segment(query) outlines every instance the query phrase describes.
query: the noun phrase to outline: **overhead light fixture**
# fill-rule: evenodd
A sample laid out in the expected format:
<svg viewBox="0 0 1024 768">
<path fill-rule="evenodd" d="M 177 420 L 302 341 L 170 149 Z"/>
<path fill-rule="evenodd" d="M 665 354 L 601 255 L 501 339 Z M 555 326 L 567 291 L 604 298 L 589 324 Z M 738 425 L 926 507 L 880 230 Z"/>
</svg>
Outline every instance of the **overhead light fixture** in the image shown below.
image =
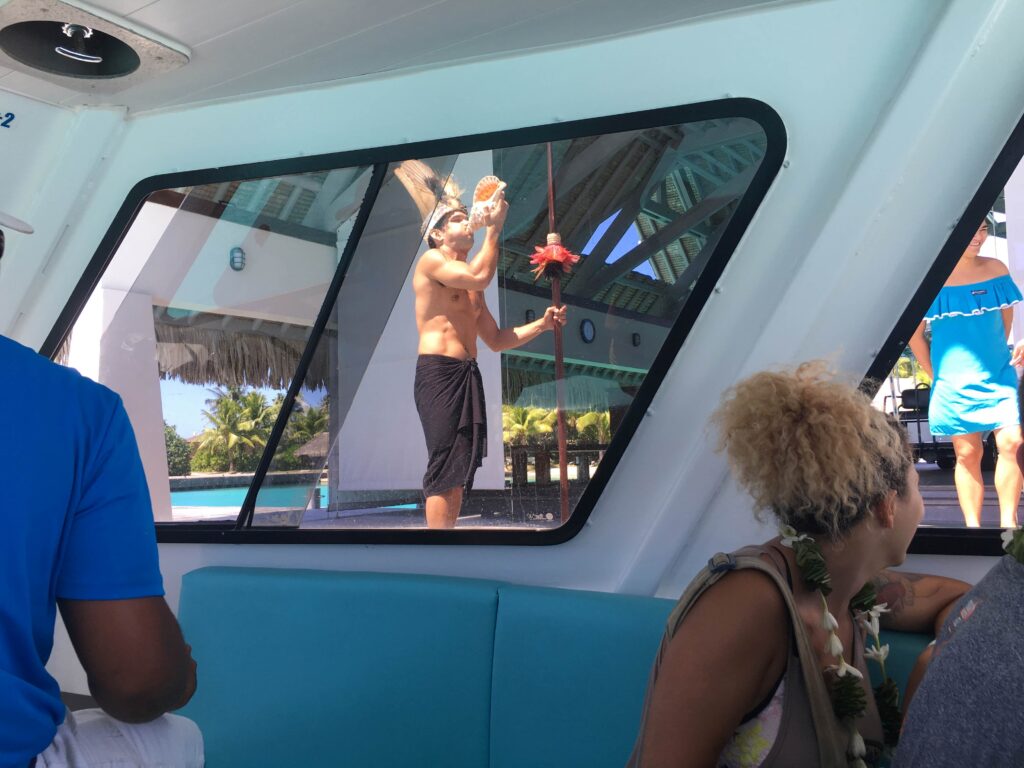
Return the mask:
<svg viewBox="0 0 1024 768">
<path fill-rule="evenodd" d="M 244 250 L 240 247 L 235 246 L 229 251 L 229 265 L 232 270 L 237 271 L 241 271 L 244 269 L 246 261 L 246 255 Z"/>
<path fill-rule="evenodd" d="M 102 56 L 91 55 L 85 52 L 85 41 L 93 36 L 94 32 L 91 28 L 75 24 L 65 23 L 62 28 L 62 33 L 71 39 L 76 49 L 72 50 L 60 45 L 55 48 L 56 53 L 76 61 L 93 64 L 101 64 L 103 60 Z"/>
<path fill-rule="evenodd" d="M 140 57 L 128 44 L 108 34 L 87 25 L 60 21 L 32 20 L 12 24 L 0 29 L 0 49 L 13 59 L 40 70 L 68 77 L 87 79 L 109 79 L 122 77 L 135 71 L 140 66 Z"/>
</svg>

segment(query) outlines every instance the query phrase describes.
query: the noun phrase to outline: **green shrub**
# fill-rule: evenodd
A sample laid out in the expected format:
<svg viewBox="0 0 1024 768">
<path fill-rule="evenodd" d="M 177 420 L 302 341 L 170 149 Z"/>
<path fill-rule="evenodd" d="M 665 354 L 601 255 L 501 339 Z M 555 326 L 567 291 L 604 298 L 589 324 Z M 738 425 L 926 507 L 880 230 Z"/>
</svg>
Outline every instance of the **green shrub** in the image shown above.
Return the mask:
<svg viewBox="0 0 1024 768">
<path fill-rule="evenodd" d="M 213 472 L 219 473 L 226 472 L 229 466 L 226 451 L 219 448 L 208 447 L 197 449 L 191 460 L 191 468 L 193 472 L 202 472 L 206 473 Z"/>
<path fill-rule="evenodd" d="M 165 436 L 165 443 L 168 471 L 169 476 L 188 476 L 191 472 L 190 457 L 190 447 L 186 440 L 179 435 L 174 427 L 169 425 L 165 422 L 164 432 Z"/>
</svg>

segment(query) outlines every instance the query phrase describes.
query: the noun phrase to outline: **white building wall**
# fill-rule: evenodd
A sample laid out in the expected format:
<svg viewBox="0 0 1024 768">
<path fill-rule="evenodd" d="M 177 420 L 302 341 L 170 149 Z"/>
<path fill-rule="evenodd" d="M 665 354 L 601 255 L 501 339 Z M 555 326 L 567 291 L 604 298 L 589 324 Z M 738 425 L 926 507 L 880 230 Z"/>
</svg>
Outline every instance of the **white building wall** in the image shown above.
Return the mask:
<svg viewBox="0 0 1024 768">
<path fill-rule="evenodd" d="M 133 427 L 147 479 L 155 520 L 168 522 L 172 519 L 158 370 L 152 300 L 149 295 L 101 288 L 105 330 L 100 343 L 98 381 L 120 394 Z"/>
</svg>

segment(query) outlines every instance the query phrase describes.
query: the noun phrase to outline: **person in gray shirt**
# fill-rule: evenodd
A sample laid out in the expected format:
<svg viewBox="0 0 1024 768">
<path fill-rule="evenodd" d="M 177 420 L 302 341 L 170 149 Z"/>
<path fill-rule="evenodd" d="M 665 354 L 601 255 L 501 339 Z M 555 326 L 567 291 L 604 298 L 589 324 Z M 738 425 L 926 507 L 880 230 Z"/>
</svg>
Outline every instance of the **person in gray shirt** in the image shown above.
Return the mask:
<svg viewBox="0 0 1024 768">
<path fill-rule="evenodd" d="M 1007 554 L 956 604 L 937 636 L 930 665 L 911 701 L 893 764 L 893 768 L 932 768 L 972 766 L 1024 766 L 1024 709 L 1018 706 L 1024 687 L 1024 561 L 1024 534 L 1019 527 L 1014 535 L 1003 534 Z M 1018 388 L 1018 406 L 1024 405 L 1024 392 Z M 1018 452 L 1017 462 L 1024 470 L 1023 452 Z"/>
</svg>

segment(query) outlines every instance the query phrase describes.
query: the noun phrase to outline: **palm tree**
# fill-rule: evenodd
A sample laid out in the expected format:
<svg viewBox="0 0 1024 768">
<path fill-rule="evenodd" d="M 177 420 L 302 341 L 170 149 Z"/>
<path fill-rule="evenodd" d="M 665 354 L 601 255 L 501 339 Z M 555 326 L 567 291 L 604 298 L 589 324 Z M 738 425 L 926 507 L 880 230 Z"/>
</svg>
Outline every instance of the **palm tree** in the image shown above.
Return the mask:
<svg viewBox="0 0 1024 768">
<path fill-rule="evenodd" d="M 579 416 L 576 420 L 575 426 L 578 433 L 582 439 L 589 440 L 606 446 L 611 441 L 610 413 L 606 411 L 592 411 Z"/>
<path fill-rule="evenodd" d="M 209 450 L 224 449 L 228 460 L 228 472 L 235 472 L 235 459 L 239 448 L 257 449 L 266 445 L 266 437 L 246 407 L 238 400 L 228 397 L 214 401 L 211 409 L 201 411 L 211 426 L 202 433 L 202 439 L 199 445 L 199 450 Z"/>
<path fill-rule="evenodd" d="M 230 385 L 226 387 L 219 386 L 206 390 L 213 396 L 205 401 L 205 404 L 215 408 L 221 402 L 228 400 L 240 402 L 245 394 L 245 388 L 238 385 Z"/>
<path fill-rule="evenodd" d="M 503 424 L 503 439 L 506 443 L 514 445 L 524 445 L 537 441 L 543 435 L 549 435 L 553 433 L 557 418 L 557 413 L 552 410 L 536 407 L 503 406 L 502 420 Z"/>
<path fill-rule="evenodd" d="M 329 415 L 327 406 L 318 407 L 308 405 L 293 417 L 290 424 L 292 431 L 292 435 L 296 442 L 307 443 L 319 434 L 328 431 L 329 423 Z"/>
<path fill-rule="evenodd" d="M 280 408 L 279 404 L 269 404 L 263 394 L 256 390 L 251 390 L 242 396 L 239 403 L 247 419 L 252 421 L 255 430 L 265 437 L 269 437 L 270 432 L 276 420 Z"/>
</svg>

